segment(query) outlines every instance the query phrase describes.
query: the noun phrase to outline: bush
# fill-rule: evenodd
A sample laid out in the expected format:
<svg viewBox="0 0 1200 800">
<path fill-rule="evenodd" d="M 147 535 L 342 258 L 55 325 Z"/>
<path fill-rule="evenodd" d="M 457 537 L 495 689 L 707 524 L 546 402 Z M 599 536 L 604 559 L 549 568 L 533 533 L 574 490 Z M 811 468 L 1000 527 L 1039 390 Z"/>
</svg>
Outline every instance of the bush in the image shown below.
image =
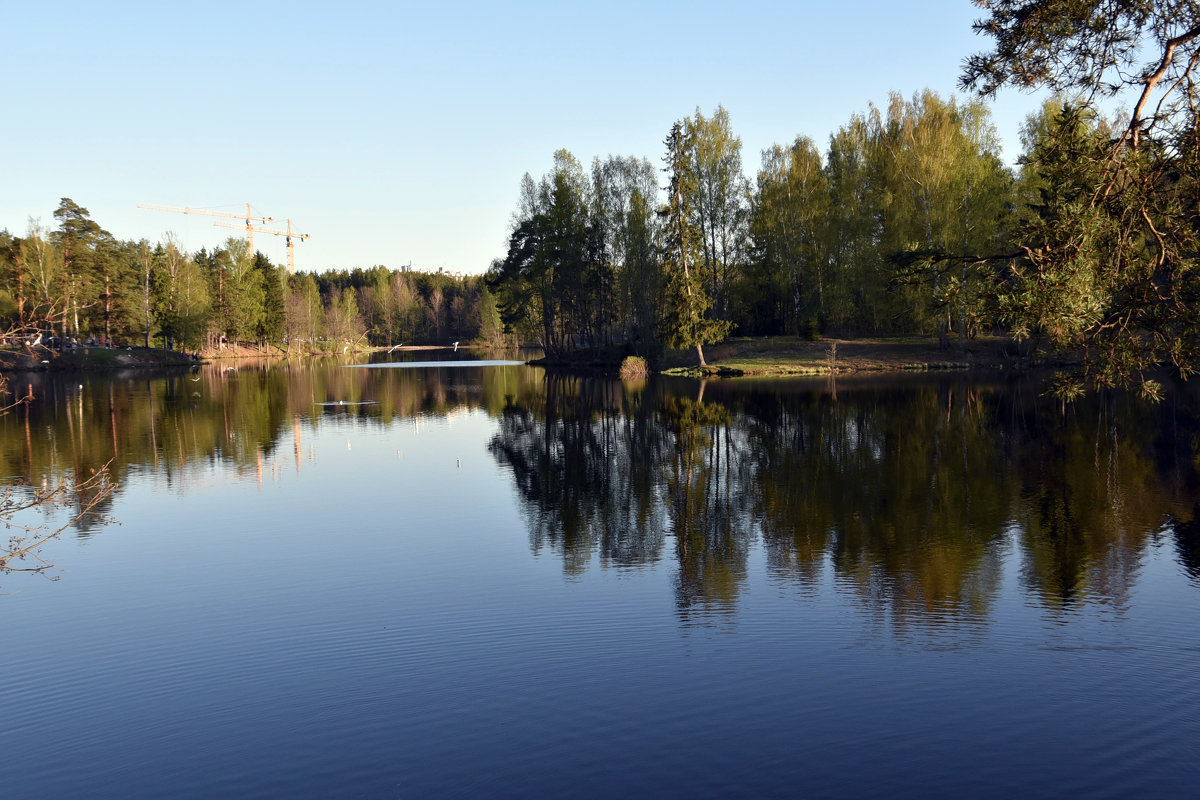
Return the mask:
<svg viewBox="0 0 1200 800">
<path fill-rule="evenodd" d="M 649 375 L 649 369 L 645 359 L 638 356 L 628 356 L 623 359 L 619 372 L 619 375 L 622 380 L 632 380 L 644 378 Z"/>
</svg>

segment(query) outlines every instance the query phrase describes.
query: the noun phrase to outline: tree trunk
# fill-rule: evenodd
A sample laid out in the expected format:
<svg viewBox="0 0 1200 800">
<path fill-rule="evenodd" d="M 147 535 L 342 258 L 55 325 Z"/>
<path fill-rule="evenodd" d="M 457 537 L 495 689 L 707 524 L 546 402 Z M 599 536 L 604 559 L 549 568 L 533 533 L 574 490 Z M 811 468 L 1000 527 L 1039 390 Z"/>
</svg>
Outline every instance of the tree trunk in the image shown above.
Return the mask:
<svg viewBox="0 0 1200 800">
<path fill-rule="evenodd" d="M 964 201 L 963 248 L 963 258 L 961 272 L 961 284 L 959 290 L 959 328 L 958 335 L 959 351 L 965 352 L 967 335 L 966 324 L 966 312 L 968 268 L 967 264 L 970 217 L 970 206 L 971 196 L 970 185 L 967 185 Z"/>
<path fill-rule="evenodd" d="M 18 323 L 19 327 L 23 329 L 25 325 L 23 272 L 22 258 L 16 258 L 17 295 Z"/>
<path fill-rule="evenodd" d="M 112 307 L 109 275 L 107 273 L 104 275 L 105 287 L 104 295 L 105 299 L 104 308 L 104 315 L 105 335 L 106 341 L 111 338 L 111 330 L 110 326 L 111 308 Z M 76 336 L 78 337 L 79 331 L 76 329 Z"/>
</svg>

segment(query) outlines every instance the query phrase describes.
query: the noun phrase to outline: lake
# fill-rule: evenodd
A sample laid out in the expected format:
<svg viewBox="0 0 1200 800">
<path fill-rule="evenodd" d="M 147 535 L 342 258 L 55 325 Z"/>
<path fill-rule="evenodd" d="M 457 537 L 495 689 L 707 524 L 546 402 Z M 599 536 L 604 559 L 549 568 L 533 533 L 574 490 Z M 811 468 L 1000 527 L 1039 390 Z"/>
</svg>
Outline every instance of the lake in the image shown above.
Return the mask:
<svg viewBox="0 0 1200 800">
<path fill-rule="evenodd" d="M 39 399 L 0 418 L 0 476 L 36 486 L 110 462 L 118 487 L 104 507 L 41 548 L 53 572 L 0 574 L 3 791 L 5 797 L 938 797 L 1187 796 L 1200 784 L 1200 680 L 1200 391 L 1180 386 L 1156 407 L 1119 394 L 1094 395 L 1064 410 L 1043 395 L 1038 377 L 1001 372 L 829 379 L 619 381 L 558 376 L 508 361 L 476 362 L 448 362 L 215 364 L 171 375 L 14 376 L 14 391 Z"/>
</svg>

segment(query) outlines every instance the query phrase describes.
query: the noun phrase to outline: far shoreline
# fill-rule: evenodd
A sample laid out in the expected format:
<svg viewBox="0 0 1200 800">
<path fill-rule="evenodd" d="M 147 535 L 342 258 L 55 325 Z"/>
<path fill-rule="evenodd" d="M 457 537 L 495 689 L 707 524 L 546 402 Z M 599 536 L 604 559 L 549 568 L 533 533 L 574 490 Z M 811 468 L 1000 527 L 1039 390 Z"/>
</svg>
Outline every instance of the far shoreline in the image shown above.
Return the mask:
<svg viewBox="0 0 1200 800">
<path fill-rule="evenodd" d="M 917 336 L 804 339 L 797 337 L 737 337 L 705 348 L 706 366 L 697 366 L 695 350 L 668 351 L 652 369 L 659 374 L 708 378 L 755 377 L 1019 369 L 1051 365 L 1078 364 L 1078 358 L 1048 356 L 1035 350 L 1029 343 L 1018 343 L 1005 336 L 993 335 L 940 345 L 934 336 Z M 323 358 L 395 352 L 456 351 L 452 345 L 348 346 L 345 352 L 290 351 L 279 346 L 229 345 L 217 350 L 205 349 L 195 353 L 144 347 L 82 347 L 62 353 L 42 346 L 0 349 L 0 372 L 103 372 L 117 369 L 189 366 L 204 362 L 249 359 Z M 579 353 L 573 357 L 532 359 L 525 362 L 552 371 L 617 375 L 625 348 L 613 348 L 603 353 Z M 463 343 L 456 349 L 477 351 L 489 348 Z"/>
<path fill-rule="evenodd" d="M 961 344 L 955 340 L 941 346 L 935 336 L 915 336 L 805 339 L 797 337 L 736 337 L 705 348 L 705 366 L 698 365 L 695 349 L 668 351 L 650 371 L 660 374 L 704 378 L 843 375 L 862 373 L 903 373 L 935 371 L 1012 370 L 1079 363 L 1079 357 L 1053 356 L 1038 352 L 1030 343 L 1019 343 L 1006 336 L 990 335 L 970 339 Z M 610 351 L 602 354 L 580 354 L 576 357 L 538 359 L 530 363 L 554 371 L 617 374 L 623 354 Z"/>
</svg>

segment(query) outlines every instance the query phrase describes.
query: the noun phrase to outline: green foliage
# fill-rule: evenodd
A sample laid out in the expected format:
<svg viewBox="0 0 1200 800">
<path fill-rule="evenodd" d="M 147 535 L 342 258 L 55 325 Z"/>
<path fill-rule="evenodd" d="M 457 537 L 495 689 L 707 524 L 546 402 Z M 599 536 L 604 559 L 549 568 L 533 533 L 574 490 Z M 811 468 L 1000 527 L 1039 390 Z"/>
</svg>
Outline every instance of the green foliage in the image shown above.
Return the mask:
<svg viewBox="0 0 1200 800">
<path fill-rule="evenodd" d="M 495 297 L 485 285 L 481 290 L 479 302 L 479 322 L 478 327 L 480 339 L 487 345 L 494 348 L 503 345 L 504 332 L 503 323 Z"/>
<path fill-rule="evenodd" d="M 195 260 L 182 251 L 173 237 L 168 236 L 166 244 L 156 249 L 150 276 L 153 317 L 164 347 L 199 349 L 211 308 L 207 282 Z"/>
<path fill-rule="evenodd" d="M 627 342 L 644 355 L 657 350 L 656 334 L 659 321 L 658 299 L 663 293 L 663 278 L 657 254 L 657 233 L 654 213 L 658 191 L 656 170 L 647 159 L 610 157 L 603 160 L 596 158 L 592 166 L 593 204 L 593 225 L 600 235 L 603 262 L 608 272 L 610 283 L 613 339 Z"/>
<path fill-rule="evenodd" d="M 620 231 L 615 229 L 613 220 L 620 221 L 620 203 L 610 196 L 597 193 L 577 160 L 568 151 L 560 150 L 554 155 L 554 169 L 537 184 L 527 174 L 522 183 L 522 199 L 505 260 L 494 263 L 487 282 L 496 294 L 503 319 L 523 336 L 535 338 L 550 356 L 558 356 L 577 349 L 594 350 L 611 343 L 617 320 L 613 303 L 616 286 L 610 248 L 624 244 Z M 611 195 L 616 189 L 611 185 L 605 190 Z"/>
<path fill-rule="evenodd" d="M 169 233 L 161 243 L 116 241 L 89 217 L 86 209 L 64 197 L 55 215 L 60 227 L 51 232 L 34 220 L 23 238 L 0 231 L 0 326 L 25 327 L 131 342 L 188 348 L 219 347 L 223 336 L 231 343 L 287 344 L 288 348 L 317 348 L 332 328 L 341 336 L 362 344 L 433 343 L 477 338 L 486 315 L 493 339 L 503 338 L 502 323 L 497 322 L 493 297 L 490 316 L 484 314 L 483 278 L 387 269 L 383 267 L 291 276 L 260 253 L 250 253 L 244 240 L 232 238 L 216 249 L 187 254 Z"/>
<path fill-rule="evenodd" d="M 684 123 L 676 122 L 665 140 L 666 152 L 664 159 L 669 180 L 667 205 L 660 211 L 663 230 L 662 262 L 666 278 L 665 309 L 661 338 L 670 347 L 695 348 L 700 366 L 705 366 L 703 345 L 725 339 L 732 325 L 727 321 L 714 319 L 708 314 L 714 303 L 697 268 L 703 243 L 701 233 L 696 226 L 692 206 L 696 199 L 698 182 L 690 156 L 691 146 L 688 128 Z"/>
<path fill-rule="evenodd" d="M 249 250 L 245 241 L 231 237 L 225 241 L 223 264 L 226 294 L 224 330 L 230 341 L 246 340 L 252 341 L 257 339 L 257 332 L 262 321 L 265 290 L 262 272 L 254 269 L 255 256 Z"/>
<path fill-rule="evenodd" d="M 998 147 L 986 106 L 943 99 L 927 90 L 907 102 L 894 95 L 886 116 L 876 109 L 855 117 L 831 138 L 826 158 L 808 138 L 766 149 L 753 192 L 740 177 L 740 143 L 723 108 L 707 118 L 699 111 L 677 123 L 667 140 L 668 197 L 654 216 L 656 190 L 643 161 L 610 157 L 594 163 L 590 183 L 569 153 L 556 154 L 555 170 L 538 181 L 524 176 L 506 258 L 494 263 L 488 277 L 506 325 L 527 340 L 535 338 L 552 353 L 608 340 L 630 342 L 640 353 L 656 356 L 659 344 L 689 348 L 720 340 L 735 326 L 747 335 L 845 333 L 957 332 L 960 340 L 998 323 L 997 287 L 1002 275 L 989 256 L 1012 249 L 1013 178 L 997 156 Z"/>
<path fill-rule="evenodd" d="M 1200 355 L 1200 331 L 1195 320 L 1200 289 L 1197 272 L 1194 212 L 1182 205 L 1184 179 L 1179 158 L 1149 141 L 1112 159 L 1110 131 L 1086 109 L 1068 104 L 1045 112 L 1029 126 L 1037 133 L 1025 165 L 1038 194 L 1021 229 L 1024 257 L 1016 267 L 1010 289 L 1000 299 L 1018 337 L 1039 333 L 1059 347 L 1087 348 L 1085 372 L 1090 380 L 1101 385 L 1145 384 L 1145 373 L 1164 361 L 1172 362 L 1183 375 L 1191 374 Z"/>
<path fill-rule="evenodd" d="M 873 107 L 867 115 L 857 115 L 832 136 L 824 160 L 812 141 L 800 136 L 789 148 L 775 146 L 766 150 L 751 203 L 749 261 L 737 292 L 739 332 L 753 335 L 786 333 L 805 335 L 813 318 L 820 330 L 846 333 L 957 332 L 961 340 L 996 321 L 995 292 L 998 275 L 988 256 L 1009 248 L 1012 178 L 997 156 L 998 146 L 986 107 L 979 103 L 959 103 L 926 91 L 906 101 L 894 93 L 885 114 Z"/>
<path fill-rule="evenodd" d="M 881 161 L 876 143 L 878 128 L 874 121 L 863 115 L 856 115 L 831 136 L 825 160 L 825 173 L 829 197 L 822 256 L 826 260 L 829 278 L 826 283 L 821 311 L 830 328 L 843 331 L 854 330 L 876 333 L 888 329 L 886 279 L 880 268 L 884 193 Z"/>
<path fill-rule="evenodd" d="M 829 188 L 820 155 L 811 139 L 799 136 L 790 148 L 775 146 L 763 151 L 763 165 L 758 174 L 757 188 L 750 214 L 750 232 L 754 247 L 746 274 L 757 281 L 758 313 L 750 316 L 759 322 L 746 333 L 800 333 L 809 314 L 824 316 L 829 214 Z"/>
<path fill-rule="evenodd" d="M 695 262 L 696 268 L 702 271 L 706 289 L 713 301 L 715 318 L 728 318 L 728 295 L 744 259 L 746 240 L 748 184 L 743 174 L 741 156 L 741 139 L 733 134 L 729 114 L 719 105 L 711 117 L 706 118 L 698 107 L 693 116 L 683 119 L 681 166 L 685 165 L 689 176 L 687 206 L 689 217 L 699 236 L 700 261 Z"/>
<path fill-rule="evenodd" d="M 57 292 L 63 300 L 60 320 L 60 331 L 78 334 L 89 310 L 99 303 L 100 272 L 110 266 L 105 254 L 106 246 L 111 240 L 111 235 L 90 218 L 88 210 L 80 206 L 69 198 L 62 198 L 53 215 L 60 225 L 52 236 L 62 255 L 62 268 Z"/>
<path fill-rule="evenodd" d="M 975 28 L 994 39 L 994 50 L 968 58 L 962 84 L 987 96 L 1007 84 L 1073 93 L 1029 120 L 1019 179 L 1003 166 L 987 106 L 923 91 L 855 116 L 832 136 L 824 153 L 805 136 L 766 150 L 752 189 L 742 175 L 741 144 L 723 107 L 706 117 L 700 110 L 674 124 L 666 142 L 667 197 L 662 203 L 655 169 L 645 158 L 609 156 L 586 169 L 564 149 L 540 181 L 524 176 L 506 254 L 482 280 L 374 267 L 289 280 L 234 238 L 211 253 L 187 254 L 114 241 L 77 203 L 63 197 L 51 232 L 33 221 L 25 237 L 0 237 L 0 275 L 8 301 L 0 307 L 17 324 L 192 341 L 196 330 L 217 337 L 317 342 L 325 338 L 390 345 L 471 339 L 538 341 L 551 355 L 620 345 L 654 359 L 664 345 L 702 349 L 735 328 L 746 334 L 937 333 L 944 342 L 1003 325 L 1019 336 L 1086 353 L 1085 378 L 1100 385 L 1138 384 L 1153 397 L 1149 371 L 1167 361 L 1187 376 L 1200 364 L 1200 213 L 1200 105 L 1195 78 L 1200 8 L 1183 0 L 1108 3 L 1097 0 L 995 0 Z M 1126 123 L 1107 123 L 1095 106 L 1096 97 L 1126 93 L 1132 110 Z"/>
<path fill-rule="evenodd" d="M 1018 335 L 1043 334 L 1054 344 L 1085 349 L 1084 378 L 1101 386 L 1137 384 L 1148 397 L 1158 395 L 1146 372 L 1168 361 L 1185 377 L 1195 371 L 1200 355 L 1200 283 L 1197 271 L 1197 217 L 1200 99 L 1195 71 L 1200 61 L 1200 6 L 1181 0 L 1108 3 L 1097 0 L 1002 0 L 985 5 L 988 14 L 975 28 L 994 38 L 995 49 L 968 58 L 961 84 L 989 96 L 1007 84 L 1076 93 L 1070 101 L 1045 109 L 1027 125 L 1023 186 L 1030 203 L 1017 234 L 1023 252 L 1002 301 Z M 1123 95 L 1133 104 L 1127 123 L 1108 126 L 1097 111 L 1097 97 Z"/>
<path fill-rule="evenodd" d="M 956 328 L 961 342 L 974 320 L 976 328 L 988 310 L 982 300 L 994 286 L 993 274 L 979 255 L 989 256 L 1003 249 L 1004 222 L 1009 203 L 1011 180 L 997 156 L 999 146 L 986 109 L 979 103 L 960 104 L 925 91 L 908 102 L 893 94 L 880 135 L 884 192 L 883 252 L 918 254 L 916 258 L 890 258 L 894 270 L 890 283 L 904 303 L 895 312 L 908 318 L 908 328 L 936 332 L 943 337 Z"/>
<path fill-rule="evenodd" d="M 273 266 L 267 258 L 260 253 L 256 253 L 254 268 L 259 274 L 259 283 L 262 288 L 262 311 L 257 317 L 258 321 L 255 331 L 256 337 L 260 344 L 280 344 L 284 336 L 285 318 L 284 291 L 286 279 L 286 270 L 282 267 Z"/>
</svg>

